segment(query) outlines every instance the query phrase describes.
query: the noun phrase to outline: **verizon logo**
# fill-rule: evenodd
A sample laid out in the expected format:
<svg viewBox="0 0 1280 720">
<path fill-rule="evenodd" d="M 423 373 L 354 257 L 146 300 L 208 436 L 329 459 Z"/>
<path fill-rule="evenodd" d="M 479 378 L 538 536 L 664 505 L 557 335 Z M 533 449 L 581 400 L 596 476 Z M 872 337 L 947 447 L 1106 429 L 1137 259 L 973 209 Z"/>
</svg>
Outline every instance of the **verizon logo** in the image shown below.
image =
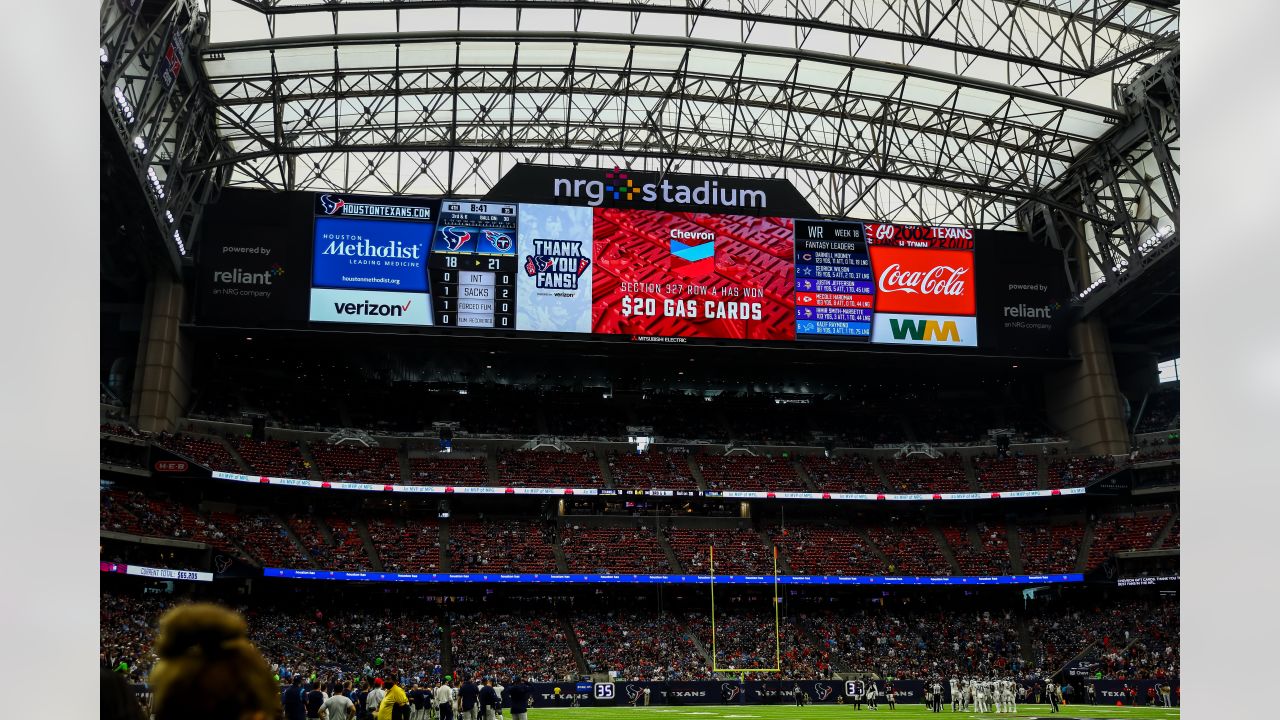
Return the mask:
<svg viewBox="0 0 1280 720">
<path fill-rule="evenodd" d="M 402 305 L 392 304 L 374 303 L 367 301 L 360 303 L 346 302 L 333 302 L 335 313 L 339 315 L 366 316 L 400 317 L 407 313 L 412 303 L 411 299 Z"/>
</svg>

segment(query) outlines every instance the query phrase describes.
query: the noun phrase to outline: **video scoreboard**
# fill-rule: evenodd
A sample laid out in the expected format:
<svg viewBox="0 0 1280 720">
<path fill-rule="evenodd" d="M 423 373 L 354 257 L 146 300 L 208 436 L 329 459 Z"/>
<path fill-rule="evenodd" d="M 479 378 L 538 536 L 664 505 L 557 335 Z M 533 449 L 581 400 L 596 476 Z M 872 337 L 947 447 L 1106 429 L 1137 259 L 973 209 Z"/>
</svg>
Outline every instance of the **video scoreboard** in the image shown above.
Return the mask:
<svg viewBox="0 0 1280 720">
<path fill-rule="evenodd" d="M 537 333 L 662 342 L 699 340 L 984 349 L 1010 353 L 1065 354 L 1065 307 L 1070 301 L 1060 271 L 1060 257 L 1018 235 L 959 227 L 659 209 L 621 206 L 590 206 L 460 198 L 381 197 L 334 193 L 282 195 L 241 191 L 227 193 L 240 205 L 209 214 L 207 241 L 200 246 L 198 322 L 209 325 L 306 328 L 327 326 L 454 329 L 460 332 Z"/>
<path fill-rule="evenodd" d="M 871 336 L 875 284 L 872 277 L 870 260 L 862 223 L 797 220 L 795 228 L 796 308 L 796 337 L 838 338 L 868 342 Z"/>
<path fill-rule="evenodd" d="M 514 204 L 444 199 L 442 203 L 428 264 L 431 283 L 435 325 L 446 327 L 515 329 L 518 207 Z"/>
</svg>

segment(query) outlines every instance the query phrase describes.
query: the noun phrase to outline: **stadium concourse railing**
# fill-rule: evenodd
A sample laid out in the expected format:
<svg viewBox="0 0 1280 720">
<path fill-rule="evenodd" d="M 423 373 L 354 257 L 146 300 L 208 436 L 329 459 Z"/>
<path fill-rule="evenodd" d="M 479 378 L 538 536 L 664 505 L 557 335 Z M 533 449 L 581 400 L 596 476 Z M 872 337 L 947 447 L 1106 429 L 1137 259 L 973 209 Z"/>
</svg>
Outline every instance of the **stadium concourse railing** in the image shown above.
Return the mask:
<svg viewBox="0 0 1280 720">
<path fill-rule="evenodd" d="M 985 500 L 1031 498 L 1083 495 L 1087 490 L 1084 486 L 1030 490 L 926 493 L 858 493 L 836 492 L 699 490 L 654 488 L 646 489 L 629 489 L 562 487 L 506 487 L 487 485 L 432 485 L 331 481 L 211 471 L 215 479 L 257 484 L 339 490 L 423 494 L 573 496 L 593 496 L 612 497 L 629 496 L 747 500 L 912 501 Z M 762 455 L 799 457 L 805 455 L 822 456 L 827 449 L 817 446 L 752 444 L 736 446 L 719 443 L 662 441 L 649 446 L 651 451 L 673 450 L 679 452 L 694 448 L 706 452 L 746 451 Z M 453 440 L 454 451 L 468 452 L 471 441 L 490 451 L 521 448 L 536 438 L 485 435 L 473 437 L 459 436 Z M 224 421 L 193 418 L 185 421 L 183 431 L 222 436 L 229 432 L 245 434 L 250 426 Z M 579 440 L 561 438 L 572 450 L 579 451 L 627 452 L 635 450 L 633 444 L 602 438 Z M 1012 444 L 1010 452 L 1039 455 L 1050 450 L 1059 452 L 1068 448 L 1065 440 L 1045 439 L 1041 441 Z M 835 456 L 858 454 L 868 457 L 891 457 L 902 445 L 866 448 L 840 447 L 831 451 Z M 995 444 L 952 444 L 933 445 L 937 449 L 969 456 L 996 453 Z M 304 442 L 326 439 L 331 433 L 273 427 L 276 438 Z M 410 442 L 430 443 L 435 441 L 422 432 L 408 435 L 372 435 L 374 439 L 389 446 L 398 446 Z"/>
<path fill-rule="evenodd" d="M 579 496 L 595 497 L 639 496 L 654 497 L 692 497 L 738 499 L 831 500 L 844 501 L 905 501 L 1001 499 L 1051 497 L 1086 494 L 1086 487 L 1080 487 L 1040 490 L 945 493 L 859 493 L 780 491 L 717 491 L 656 489 L 624 490 L 601 488 L 410 485 L 314 480 L 250 475 L 211 470 L 214 479 L 256 484 L 370 492 L 388 492 L 422 494 Z"/>
</svg>

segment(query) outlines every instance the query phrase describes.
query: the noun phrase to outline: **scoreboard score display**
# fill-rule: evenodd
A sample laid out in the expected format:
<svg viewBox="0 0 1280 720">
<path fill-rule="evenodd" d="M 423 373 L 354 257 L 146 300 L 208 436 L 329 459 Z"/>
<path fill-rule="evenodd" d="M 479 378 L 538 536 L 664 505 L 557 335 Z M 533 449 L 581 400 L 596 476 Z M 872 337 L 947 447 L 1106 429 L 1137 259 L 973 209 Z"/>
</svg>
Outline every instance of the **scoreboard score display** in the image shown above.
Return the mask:
<svg viewBox="0 0 1280 720">
<path fill-rule="evenodd" d="M 323 329 L 335 325 L 403 332 L 415 328 L 515 334 L 540 333 L 637 341 L 710 341 L 851 347 L 900 346 L 977 349 L 998 354 L 1064 355 L 1067 299 L 1058 259 L 1018 234 L 964 228 L 777 216 L 452 198 L 435 199 L 323 193 L 310 196 L 309 243 L 280 228 L 300 228 L 295 217 L 278 217 L 279 207 L 300 205 L 252 198 L 259 211 L 224 215 L 208 224 L 198 264 L 199 324 Z M 295 295 L 307 293 L 304 318 L 292 319 Z M 295 271 L 300 261 L 311 265 L 305 284 Z M 268 195 L 243 190 L 225 195 Z"/>
</svg>

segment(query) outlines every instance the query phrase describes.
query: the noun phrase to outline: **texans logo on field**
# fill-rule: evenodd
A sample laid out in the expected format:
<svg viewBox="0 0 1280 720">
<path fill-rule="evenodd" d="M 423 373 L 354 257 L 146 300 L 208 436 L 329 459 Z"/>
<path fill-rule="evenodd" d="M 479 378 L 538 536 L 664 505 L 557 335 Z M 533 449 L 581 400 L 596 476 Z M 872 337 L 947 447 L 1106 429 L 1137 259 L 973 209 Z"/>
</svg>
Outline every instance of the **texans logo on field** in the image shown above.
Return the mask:
<svg viewBox="0 0 1280 720">
<path fill-rule="evenodd" d="M 441 232 L 445 241 L 447 250 L 451 252 L 457 252 L 461 250 L 464 245 L 470 241 L 471 237 L 471 233 L 461 228 L 453 227 L 442 227 Z"/>
<path fill-rule="evenodd" d="M 319 197 L 325 214 L 330 215 L 337 214 L 345 205 L 344 201 L 340 198 L 335 198 L 330 195 L 326 194 Z"/>
<path fill-rule="evenodd" d="M 637 686 L 631 685 L 625 686 L 625 691 L 628 701 L 634 701 L 637 696 L 640 692 L 640 690 Z"/>
<path fill-rule="evenodd" d="M 489 243 L 496 249 L 502 252 L 509 251 L 513 245 L 513 241 L 509 234 L 494 230 L 486 229 L 482 231 Z"/>
<path fill-rule="evenodd" d="M 834 689 L 831 686 L 823 684 L 817 684 L 815 687 L 816 693 L 820 701 L 825 701 L 832 694 Z"/>
</svg>

